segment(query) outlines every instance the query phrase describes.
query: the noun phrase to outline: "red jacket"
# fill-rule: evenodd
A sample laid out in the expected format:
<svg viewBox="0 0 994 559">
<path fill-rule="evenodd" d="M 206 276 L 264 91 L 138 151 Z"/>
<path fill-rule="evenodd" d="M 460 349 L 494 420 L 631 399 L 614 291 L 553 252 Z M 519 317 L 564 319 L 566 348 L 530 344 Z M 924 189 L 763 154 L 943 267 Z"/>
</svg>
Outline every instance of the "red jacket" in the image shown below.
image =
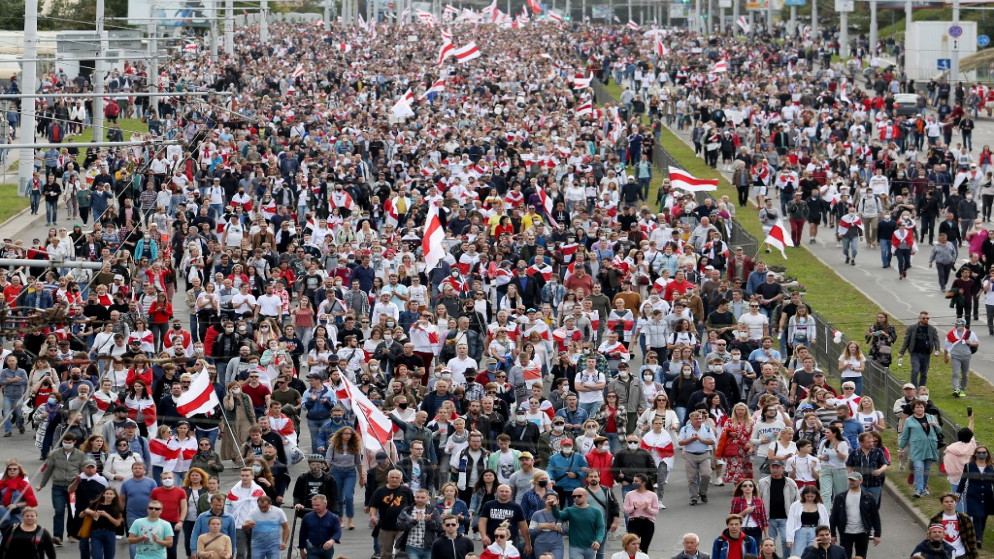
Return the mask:
<svg viewBox="0 0 994 559">
<path fill-rule="evenodd" d="M 11 505 L 16 493 L 20 494 L 18 501 L 23 500 L 28 506 L 35 507 L 39 505 L 32 486 L 23 475 L 15 478 L 4 479 L 0 479 L 0 496 L 2 496 L 2 501 L 3 506 L 7 507 Z"/>
<path fill-rule="evenodd" d="M 600 484 L 609 489 L 613 488 L 614 482 L 612 471 L 613 456 L 609 451 L 605 452 L 600 452 L 595 449 L 589 452 L 585 457 L 588 463 L 588 468 L 595 469 L 600 473 Z"/>
</svg>

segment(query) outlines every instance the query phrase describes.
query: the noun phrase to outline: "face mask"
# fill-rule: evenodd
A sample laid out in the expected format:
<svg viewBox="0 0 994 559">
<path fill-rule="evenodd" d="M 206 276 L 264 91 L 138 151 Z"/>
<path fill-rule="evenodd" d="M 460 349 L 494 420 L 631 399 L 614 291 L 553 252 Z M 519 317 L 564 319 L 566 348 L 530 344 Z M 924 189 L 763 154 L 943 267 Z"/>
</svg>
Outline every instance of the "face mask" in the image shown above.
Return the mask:
<svg viewBox="0 0 994 559">
<path fill-rule="evenodd" d="M 406 410 L 408 407 L 408 403 L 404 402 L 405 403 L 401 403 L 397 404 L 397 407 L 402 410 Z"/>
<path fill-rule="evenodd" d="M 56 397 L 55 399 L 54 397 L 48 399 L 47 402 L 49 405 L 53 405 L 57 403 Z"/>
<path fill-rule="evenodd" d="M 231 390 L 231 393 L 235 395 L 239 395 L 241 392 L 242 391 L 238 388 L 235 388 Z"/>
<path fill-rule="evenodd" d="M 919 395 L 918 398 L 921 401 L 925 401 L 926 403 L 929 399 L 929 397 L 926 393 L 926 395 Z"/>
<path fill-rule="evenodd" d="M 379 369 L 378 365 L 376 364 L 372 364 L 368 366 L 371 371 L 375 371 Z"/>
<path fill-rule="evenodd" d="M 518 424 L 522 424 L 526 423 L 526 418 L 523 416 L 518 416 L 517 418 L 516 416 L 516 421 Z"/>
<path fill-rule="evenodd" d="M 628 448 L 632 450 L 636 450 L 638 448 L 639 444 L 636 442 L 628 442 Z"/>
<path fill-rule="evenodd" d="M 644 374 L 643 379 L 645 382 L 652 382 L 653 380 L 653 379 L 652 375 L 645 375 Z"/>
<path fill-rule="evenodd" d="M 276 455 L 274 454 L 268 454 L 263 456 L 268 461 L 274 460 L 276 457 Z"/>
<path fill-rule="evenodd" d="M 388 327 L 393 328 L 395 325 L 395 323 L 391 321 L 388 321 L 387 324 Z"/>
<path fill-rule="evenodd" d="M 72 450 L 75 446 L 73 442 L 64 442 L 63 441 L 62 446 L 66 451 Z"/>
<path fill-rule="evenodd" d="M 587 429 L 585 432 L 588 437 L 592 437 L 596 435 L 596 430 L 592 429 Z"/>
<path fill-rule="evenodd" d="M 977 453 L 976 456 L 978 459 L 982 459 L 986 460 L 988 457 L 988 453 L 984 452 L 980 452 L 982 453 Z"/>
<path fill-rule="evenodd" d="M 554 425 L 552 429 L 552 431 L 556 433 L 560 433 L 564 431 L 564 426 L 562 425 Z"/>
<path fill-rule="evenodd" d="M 242 326 L 238 328 L 239 333 L 244 333 L 247 331 L 247 327 L 243 326 Z"/>
<path fill-rule="evenodd" d="M 619 370 L 619 376 L 622 378 L 628 378 L 630 373 L 626 370 Z"/>
<path fill-rule="evenodd" d="M 572 454 L 573 452 L 573 448 L 571 447 L 564 447 L 561 451 L 563 455 L 568 456 Z"/>
<path fill-rule="evenodd" d="M 78 374 L 73 374 L 72 373 L 71 378 L 73 381 L 77 381 L 80 380 L 80 375 Z"/>
<path fill-rule="evenodd" d="M 272 344 L 269 346 L 272 351 L 276 351 L 278 348 L 278 344 Z"/>
<path fill-rule="evenodd" d="M 687 377 L 691 376 L 692 375 L 692 371 L 688 370 L 682 370 L 681 372 L 682 376 Z"/>
<path fill-rule="evenodd" d="M 739 355 L 732 355 L 731 360 L 734 362 L 738 362 L 741 360 L 741 356 Z"/>
<path fill-rule="evenodd" d="M 265 326 L 264 326 L 259 329 L 263 332 L 268 332 L 269 330 L 269 328 Z"/>
<path fill-rule="evenodd" d="M 253 473 L 257 475 L 261 473 L 262 471 L 262 467 L 257 465 L 255 466 L 253 466 L 252 469 Z"/>
<path fill-rule="evenodd" d="M 391 335 L 384 335 L 384 337 L 383 337 L 385 342 L 390 342 L 393 340 L 393 336 Z"/>
<path fill-rule="evenodd" d="M 161 482 L 164 487 L 172 487 L 174 484 L 174 479 L 162 479 Z"/>
<path fill-rule="evenodd" d="M 549 482 L 549 480 L 543 479 L 544 480 L 540 480 L 537 485 L 540 487 L 544 488 L 548 486 Z"/>
<path fill-rule="evenodd" d="M 719 372 L 724 368 L 720 365 L 711 365 L 710 367 L 710 371 L 715 372 Z"/>
<path fill-rule="evenodd" d="M 234 332 L 234 329 L 232 328 L 225 328 L 225 333 L 230 334 Z"/>
</svg>

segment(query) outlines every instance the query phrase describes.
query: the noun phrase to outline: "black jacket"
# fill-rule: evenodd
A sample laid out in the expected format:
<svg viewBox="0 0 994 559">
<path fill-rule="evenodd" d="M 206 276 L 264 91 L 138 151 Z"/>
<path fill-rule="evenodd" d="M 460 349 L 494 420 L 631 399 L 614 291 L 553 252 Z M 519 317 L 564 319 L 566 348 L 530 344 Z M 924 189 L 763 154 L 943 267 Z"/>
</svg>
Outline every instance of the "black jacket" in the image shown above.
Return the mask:
<svg viewBox="0 0 994 559">
<path fill-rule="evenodd" d="M 653 478 L 655 477 L 656 467 L 653 459 L 649 452 L 640 448 L 634 451 L 625 448 L 621 450 L 615 455 L 612 465 L 612 473 L 615 480 L 623 485 L 631 484 L 632 478 L 635 474 L 643 474 Z"/>
<path fill-rule="evenodd" d="M 810 546 L 806 548 L 801 556 L 802 559 L 848 559 L 845 550 L 842 546 L 832 544 L 827 550 L 816 546 Z"/>
<path fill-rule="evenodd" d="M 473 552 L 475 548 L 473 541 L 468 537 L 460 535 L 453 539 L 451 539 L 444 535 L 442 535 L 435 539 L 431 549 L 431 557 L 434 559 L 463 559 L 468 554 Z"/>
<path fill-rule="evenodd" d="M 861 490 L 859 505 L 862 523 L 865 532 L 870 534 L 874 537 L 881 537 L 881 521 L 875 499 L 866 491 Z M 848 490 L 834 497 L 830 514 L 830 524 L 833 536 L 840 535 L 844 532 L 847 522 L 846 499 Z"/>
<path fill-rule="evenodd" d="M 339 514 L 340 505 L 337 484 L 333 476 L 329 473 L 325 473 L 319 478 L 314 478 L 308 471 L 298 476 L 295 482 L 293 490 L 293 505 L 301 504 L 306 508 L 310 508 L 311 497 L 315 494 L 322 494 L 326 496 L 328 500 L 328 509 L 335 514 Z M 311 488 L 318 489 L 317 493 L 312 493 Z"/>
</svg>

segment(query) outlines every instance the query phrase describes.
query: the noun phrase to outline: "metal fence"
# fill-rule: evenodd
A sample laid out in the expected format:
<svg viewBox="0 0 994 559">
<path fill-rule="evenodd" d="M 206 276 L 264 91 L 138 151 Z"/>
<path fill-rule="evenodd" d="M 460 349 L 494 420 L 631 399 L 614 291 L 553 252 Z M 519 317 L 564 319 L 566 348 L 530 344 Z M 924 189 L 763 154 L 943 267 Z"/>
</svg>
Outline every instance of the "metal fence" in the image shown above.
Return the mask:
<svg viewBox="0 0 994 559">
<path fill-rule="evenodd" d="M 897 399 L 903 397 L 902 387 L 905 382 L 897 378 L 890 370 L 869 360 L 863 374 L 863 394 L 872 397 L 876 409 L 883 412 L 888 425 L 895 428 L 899 419 L 892 411 L 893 405 Z M 837 344 L 834 339 L 836 328 L 819 313 L 813 312 L 817 325 L 816 342 L 809 348 L 817 365 L 837 387 L 839 379 L 838 360 L 849 340 L 843 336 Z M 760 247 L 760 241 L 750 233 L 736 219 L 733 223 L 730 244 L 743 246 L 745 254 L 756 254 Z M 657 141 L 651 158 L 656 172 L 664 172 L 670 166 L 681 167 L 683 166 Z M 955 442 L 959 426 L 947 416 L 943 416 L 943 431 L 947 442 Z M 603 84 L 595 80 L 591 82 L 597 102 L 602 104 L 614 100 Z M 865 339 L 856 340 L 865 347 Z M 699 193 L 699 200 L 709 194 Z"/>
</svg>

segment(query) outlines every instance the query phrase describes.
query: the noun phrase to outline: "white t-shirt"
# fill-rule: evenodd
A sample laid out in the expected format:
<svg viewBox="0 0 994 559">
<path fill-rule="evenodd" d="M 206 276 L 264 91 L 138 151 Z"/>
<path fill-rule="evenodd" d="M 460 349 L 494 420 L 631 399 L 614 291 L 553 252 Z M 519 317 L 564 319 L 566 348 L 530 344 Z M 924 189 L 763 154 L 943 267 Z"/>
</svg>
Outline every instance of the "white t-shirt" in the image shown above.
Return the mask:
<svg viewBox="0 0 994 559">
<path fill-rule="evenodd" d="M 598 372 L 592 372 L 584 370 L 577 374 L 576 383 L 587 385 L 593 385 L 605 382 L 605 374 Z M 603 391 L 595 390 L 595 391 L 578 392 L 578 400 L 580 404 L 594 403 L 603 401 Z"/>
<path fill-rule="evenodd" d="M 954 557 L 966 556 L 966 550 L 960 534 L 959 518 L 955 515 L 948 515 L 943 512 L 942 519 L 942 523 L 945 529 L 945 541 L 955 548 Z"/>
<path fill-rule="evenodd" d="M 787 470 L 793 473 L 795 481 L 812 482 L 816 481 L 814 473 L 819 471 L 820 464 L 818 459 L 810 455 L 802 457 L 796 455 L 787 460 L 785 465 Z"/>
<path fill-rule="evenodd" d="M 763 327 L 769 323 L 769 319 L 761 313 L 754 315 L 750 313 L 745 313 L 739 317 L 739 323 L 744 324 L 748 327 L 750 333 L 749 338 L 752 340 L 760 340 L 763 336 Z"/>
<path fill-rule="evenodd" d="M 855 417 L 863 427 L 864 432 L 876 431 L 876 425 L 883 417 L 883 412 L 876 410 L 871 413 L 867 414 L 860 412 L 856 412 Z"/>
</svg>

